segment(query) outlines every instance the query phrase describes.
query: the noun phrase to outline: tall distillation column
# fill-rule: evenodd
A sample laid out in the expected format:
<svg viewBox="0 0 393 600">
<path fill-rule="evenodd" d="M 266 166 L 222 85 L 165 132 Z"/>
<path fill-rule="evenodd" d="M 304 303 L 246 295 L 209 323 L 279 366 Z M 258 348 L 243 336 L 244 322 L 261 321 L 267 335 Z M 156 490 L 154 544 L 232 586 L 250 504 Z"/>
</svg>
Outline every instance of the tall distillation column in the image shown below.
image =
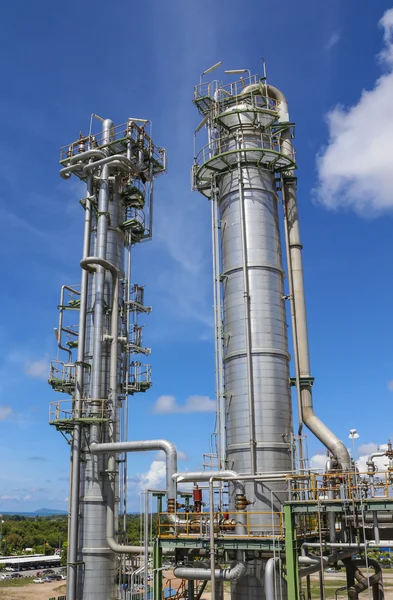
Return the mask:
<svg viewBox="0 0 393 600">
<path fill-rule="evenodd" d="M 223 359 L 217 363 L 222 372 L 217 379 L 222 384 L 218 391 L 220 407 L 220 466 L 248 476 L 266 473 L 287 473 L 291 471 L 292 419 L 287 329 L 276 183 L 276 173 L 296 167 L 293 153 L 283 153 L 280 144 L 279 109 L 278 102 L 269 96 L 265 84 L 255 76 L 224 86 L 206 83 L 195 87 L 194 103 L 203 115 L 208 128 L 209 142 L 196 157 L 194 167 L 194 187 L 212 201 L 215 277 L 215 301 L 223 307 L 215 309 L 217 350 Z M 263 513 L 249 519 L 257 533 L 278 534 L 282 504 L 287 498 L 287 483 L 283 482 L 245 483 L 245 495 L 253 504 L 252 511 Z M 232 592 L 235 598 L 262 598 L 263 562 L 255 559 L 249 563 L 247 575 L 233 584 Z M 234 510 L 237 490 L 233 490 L 230 509 Z"/>
<path fill-rule="evenodd" d="M 144 289 L 130 283 L 131 247 L 137 243 L 152 237 L 153 178 L 165 170 L 165 151 L 153 146 L 149 121 L 132 119 L 115 128 L 111 120 L 98 118 L 102 123 L 102 131 L 96 135 L 83 136 L 60 150 L 61 176 L 66 180 L 73 174 L 86 183 L 87 192 L 81 203 L 85 211 L 85 219 L 81 286 L 63 286 L 59 308 L 59 326 L 55 331 L 59 349 L 58 358 L 51 363 L 49 382 L 55 390 L 72 395 L 72 399 L 51 403 L 50 422 L 71 441 L 71 458 L 67 600 L 114 600 L 119 597 L 118 580 L 119 560 L 107 542 L 107 516 L 115 513 L 115 535 L 121 542 L 125 535 L 126 493 L 126 455 L 117 454 L 111 471 L 106 454 L 93 454 L 90 450 L 91 444 L 127 441 L 128 395 L 146 391 L 151 385 L 151 368 L 138 360 L 138 355 L 150 354 L 150 349 L 142 347 L 142 327 L 138 321 L 138 316 L 151 310 L 144 305 Z M 69 315 L 79 310 L 79 326 L 71 324 Z"/>
</svg>

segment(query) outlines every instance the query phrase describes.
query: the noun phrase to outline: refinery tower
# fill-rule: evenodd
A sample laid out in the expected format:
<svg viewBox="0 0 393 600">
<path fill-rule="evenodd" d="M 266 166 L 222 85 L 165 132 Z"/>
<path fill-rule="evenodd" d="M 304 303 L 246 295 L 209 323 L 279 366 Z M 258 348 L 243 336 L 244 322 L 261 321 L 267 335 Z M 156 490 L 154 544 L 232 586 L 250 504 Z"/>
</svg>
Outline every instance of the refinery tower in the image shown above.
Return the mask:
<svg viewBox="0 0 393 600">
<path fill-rule="evenodd" d="M 132 118 L 120 127 L 93 114 L 89 132 L 61 150 L 61 177 L 78 176 L 86 185 L 86 196 L 80 200 L 85 220 L 81 285 L 62 287 L 56 336 L 60 353 L 51 366 L 50 382 L 54 390 L 71 395 L 71 399 L 51 403 L 50 421 L 71 443 L 71 461 L 67 600 L 133 600 L 143 594 L 144 600 L 167 598 L 162 572 L 174 571 L 176 599 L 199 600 L 209 593 L 212 600 L 220 600 L 230 591 L 233 600 L 311 599 L 311 574 L 319 572 L 320 595 L 324 598 L 324 570 L 333 565 L 345 568 L 346 587 L 344 597 L 355 598 L 367 588 L 376 600 L 383 599 L 382 571 L 377 561 L 367 555 L 370 548 L 393 545 L 392 490 L 393 454 L 390 442 L 382 452 L 389 466 L 380 474 L 371 454 L 366 475 L 356 470 L 346 447 L 314 413 L 298 213 L 294 128 L 284 93 L 268 83 L 265 75 L 252 75 L 248 69 L 225 71 L 225 80 L 203 81 L 203 77 L 221 66 L 220 62 L 204 72 L 194 91 L 194 103 L 202 119 L 195 133 L 193 188 L 207 198 L 212 217 L 214 322 L 217 423 L 214 447 L 200 472 L 177 472 L 177 449 L 168 439 L 128 441 L 128 396 L 147 391 L 152 384 L 151 369 L 143 360 L 151 351 L 142 344 L 142 321 L 151 310 L 144 302 L 144 288 L 130 280 L 133 247 L 152 237 L 153 228 L 153 182 L 166 168 L 165 151 L 153 145 L 150 122 Z M 131 453 L 162 449 L 166 457 L 166 482 L 164 489 L 145 491 L 143 544 L 131 546 L 127 538 L 127 461 L 136 459 Z M 327 459 L 325 471 L 311 470 L 306 451 L 303 425 L 326 447 Z M 288 324 L 292 331 L 293 348 L 288 346 Z M 101 132 L 92 133 L 98 118 Z"/>
</svg>

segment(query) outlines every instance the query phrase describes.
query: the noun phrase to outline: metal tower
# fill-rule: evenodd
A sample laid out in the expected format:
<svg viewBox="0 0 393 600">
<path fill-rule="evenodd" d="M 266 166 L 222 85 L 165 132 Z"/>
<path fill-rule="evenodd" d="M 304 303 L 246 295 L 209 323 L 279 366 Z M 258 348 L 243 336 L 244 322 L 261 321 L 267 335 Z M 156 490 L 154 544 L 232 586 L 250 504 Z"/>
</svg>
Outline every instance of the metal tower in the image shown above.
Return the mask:
<svg viewBox="0 0 393 600">
<path fill-rule="evenodd" d="M 151 367 L 142 361 L 151 349 L 143 347 L 140 317 L 152 310 L 144 304 L 144 287 L 130 283 L 131 247 L 152 237 L 153 183 L 155 177 L 166 171 L 166 151 L 156 147 L 151 138 L 149 121 L 134 119 L 115 127 L 111 120 L 92 115 L 89 134 L 62 148 L 60 152 L 61 175 L 65 180 L 75 175 L 86 184 L 86 196 L 80 200 L 85 215 L 82 260 L 82 280 L 80 286 L 62 286 L 59 310 L 59 325 L 55 330 L 59 356 L 51 363 L 49 382 L 55 391 L 70 395 L 71 399 L 52 402 L 50 408 L 50 421 L 71 443 L 71 459 L 67 600 L 114 600 L 117 596 L 118 569 L 117 542 L 125 540 L 126 488 L 127 456 L 118 445 L 127 440 L 128 412 L 128 395 L 148 390 L 151 385 Z M 103 443 L 117 444 L 120 450 L 109 455 L 109 463 L 99 446 Z M 92 133 L 93 117 L 102 122 L 102 131 L 96 135 Z M 75 310 L 79 312 L 79 325 L 74 323 Z"/>
</svg>

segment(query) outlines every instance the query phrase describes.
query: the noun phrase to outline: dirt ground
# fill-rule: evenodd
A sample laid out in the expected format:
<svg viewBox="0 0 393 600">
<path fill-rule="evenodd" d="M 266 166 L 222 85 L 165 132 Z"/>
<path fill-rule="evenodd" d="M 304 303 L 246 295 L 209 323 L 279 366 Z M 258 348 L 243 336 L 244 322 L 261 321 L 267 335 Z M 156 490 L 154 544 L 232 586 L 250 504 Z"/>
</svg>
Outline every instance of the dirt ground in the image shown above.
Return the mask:
<svg viewBox="0 0 393 600">
<path fill-rule="evenodd" d="M 57 597 L 65 594 L 65 585 L 58 581 L 40 584 L 30 583 L 21 587 L 4 587 L 0 588 L 0 600 L 48 600 L 54 596 L 57 600 Z"/>
</svg>

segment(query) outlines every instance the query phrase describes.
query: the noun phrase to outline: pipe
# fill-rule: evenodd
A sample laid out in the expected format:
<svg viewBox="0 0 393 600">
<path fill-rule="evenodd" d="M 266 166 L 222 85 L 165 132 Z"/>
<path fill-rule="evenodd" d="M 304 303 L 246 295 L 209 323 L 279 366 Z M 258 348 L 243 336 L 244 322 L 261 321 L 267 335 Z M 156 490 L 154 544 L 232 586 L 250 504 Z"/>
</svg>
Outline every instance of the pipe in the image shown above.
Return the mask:
<svg viewBox="0 0 393 600">
<path fill-rule="evenodd" d="M 115 154 L 89 164 L 84 166 L 83 171 L 86 175 L 90 171 L 106 165 L 114 164 L 113 166 L 117 166 L 121 165 L 126 167 L 134 173 L 138 175 L 143 172 L 136 164 L 123 155 L 117 155 Z"/>
<path fill-rule="evenodd" d="M 79 171 L 80 171 L 83 165 L 75 164 L 64 168 L 60 170 L 59 175 L 64 179 L 69 179 L 72 175 L 72 173 Z"/>
<path fill-rule="evenodd" d="M 371 587 L 373 590 L 373 596 L 374 600 L 383 600 L 384 595 L 383 594 L 382 569 L 378 562 L 369 558 L 367 560 L 361 559 L 354 560 L 355 570 L 354 575 L 357 581 L 358 582 L 348 589 L 348 598 L 351 600 L 358 600 L 360 593 L 365 590 Z M 365 566 L 368 568 L 369 564 L 374 569 L 375 573 L 369 577 L 364 576 L 358 567 L 359 566 Z"/>
<path fill-rule="evenodd" d="M 68 569 L 67 586 L 67 597 L 71 600 L 76 600 L 78 544 L 79 510 L 80 473 L 81 431 L 81 425 L 77 422 L 74 427 L 71 452 L 72 456 L 70 508 L 70 528 L 67 565 Z M 75 414 L 80 415 L 83 393 L 86 322 L 88 294 L 88 273 L 83 270 L 82 274 L 80 295 L 79 333 L 75 377 Z M 87 179 L 87 197 L 85 207 L 84 238 L 82 256 L 86 259 L 90 250 L 91 222 L 91 197 L 93 189 L 92 176 Z"/>
<path fill-rule="evenodd" d="M 98 453 L 140 452 L 144 451 L 163 450 L 166 455 L 166 484 L 168 499 L 176 499 L 177 493 L 177 485 L 172 476 L 176 473 L 177 467 L 177 451 L 175 446 L 169 441 L 161 439 L 155 440 L 131 441 L 102 443 L 92 443 L 89 448 L 93 454 Z"/>
<path fill-rule="evenodd" d="M 276 557 L 272 557 L 267 560 L 265 565 L 264 582 L 265 600 L 276 600 L 277 596 L 276 591 L 275 578 L 277 566 L 280 564 L 280 558 Z"/>
<path fill-rule="evenodd" d="M 288 228 L 286 239 L 289 245 L 289 253 L 290 259 L 288 267 L 292 290 L 291 299 L 293 303 L 294 318 L 297 328 L 293 331 L 297 350 L 301 380 L 301 417 L 308 428 L 329 450 L 338 460 L 342 469 L 346 471 L 350 471 L 351 465 L 348 450 L 344 444 L 314 413 L 311 388 L 312 384 L 311 379 L 309 349 L 302 258 L 302 247 L 300 236 L 296 190 L 296 183 L 292 171 L 283 174 L 282 194 L 285 224 Z M 285 96 L 275 87 L 267 85 L 267 93 L 280 102 L 279 109 L 279 122 L 288 124 L 289 120 L 288 106 Z M 288 128 L 281 135 L 281 152 L 285 155 L 293 157 L 293 151 Z"/>
<path fill-rule="evenodd" d="M 142 441 L 111 442 L 107 443 L 91 443 L 90 448 L 91 454 L 102 453 L 110 453 L 133 452 L 155 450 L 163 450 L 166 455 L 166 474 L 168 500 L 172 499 L 176 500 L 177 492 L 177 487 L 172 477 L 177 467 L 177 450 L 173 444 L 165 440 L 146 440 Z M 130 546 L 119 544 L 115 539 L 115 523 L 114 500 L 113 497 L 108 501 L 107 508 L 106 537 L 108 545 L 112 551 L 121 554 L 133 554 L 141 552 L 139 546 Z M 108 459 L 108 473 L 112 473 L 115 460 L 114 455 Z"/>
<path fill-rule="evenodd" d="M 351 556 L 354 552 L 354 550 L 350 551 L 347 550 L 342 552 L 336 552 L 328 556 L 311 557 L 307 556 L 300 556 L 298 560 L 299 560 L 299 564 L 303 564 L 310 565 L 299 570 L 300 577 L 305 577 L 317 572 L 319 572 L 327 567 L 332 564 L 334 564 Z"/>
<path fill-rule="evenodd" d="M 69 163 L 68 166 L 76 162 L 83 162 L 92 158 L 104 158 L 106 155 L 104 151 L 103 150 L 95 149 L 91 149 L 79 154 L 79 153 L 74 155 L 69 158 L 67 162 Z"/>
<path fill-rule="evenodd" d="M 254 390 L 253 375 L 252 352 L 252 334 L 251 329 L 250 306 L 249 280 L 248 271 L 247 234 L 245 215 L 242 168 L 241 165 L 241 153 L 237 152 L 238 187 L 240 214 L 241 239 L 242 255 L 243 283 L 244 312 L 245 316 L 245 330 L 246 350 L 247 372 L 247 385 L 249 428 L 250 458 L 250 466 L 251 474 L 255 476 L 256 470 L 256 461 L 255 450 L 256 446 L 255 429 Z M 238 143 L 239 150 L 241 150 L 241 141 L 239 136 Z"/>
<path fill-rule="evenodd" d="M 188 472 L 177 472 L 173 474 L 173 478 L 178 482 L 194 482 L 209 481 L 211 477 L 223 479 L 237 479 L 239 476 L 237 472 L 230 470 L 217 471 Z"/>
<path fill-rule="evenodd" d="M 366 543 L 340 542 L 323 542 L 322 546 L 329 548 L 346 548 L 355 550 L 366 548 L 381 548 L 386 547 L 393 548 L 393 540 L 384 540 L 378 543 L 374 540 L 371 540 Z M 302 548 L 320 548 L 321 544 L 318 542 L 306 542 L 302 544 Z"/>
<path fill-rule="evenodd" d="M 192 579 L 206 581 L 212 580 L 212 570 L 204 568 L 184 567 L 176 567 L 173 572 L 176 578 L 189 580 Z M 232 567 L 223 569 L 214 569 L 214 578 L 221 581 L 235 581 L 243 577 L 247 570 L 247 566 L 245 562 L 240 562 Z"/>
</svg>

